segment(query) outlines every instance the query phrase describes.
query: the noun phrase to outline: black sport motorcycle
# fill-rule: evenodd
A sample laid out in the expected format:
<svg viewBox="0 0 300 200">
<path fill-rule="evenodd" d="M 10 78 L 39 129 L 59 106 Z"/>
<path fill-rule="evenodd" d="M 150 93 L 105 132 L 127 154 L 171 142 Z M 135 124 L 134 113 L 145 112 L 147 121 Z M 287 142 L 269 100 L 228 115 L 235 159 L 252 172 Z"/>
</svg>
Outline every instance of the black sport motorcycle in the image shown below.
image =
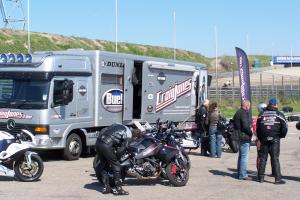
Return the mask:
<svg viewBox="0 0 300 200">
<path fill-rule="evenodd" d="M 119 160 L 121 167 L 121 174 L 124 181 L 126 175 L 140 179 L 157 179 L 163 177 L 169 180 L 170 183 L 175 186 L 184 186 L 188 182 L 189 176 L 189 172 L 188 168 L 185 163 L 182 155 L 179 150 L 175 147 L 167 145 L 163 142 L 149 135 L 145 135 L 140 138 L 132 143 L 128 146 L 127 151 Z M 94 167 L 98 180 L 102 183 L 101 170 L 106 170 L 102 165 L 101 159 L 96 155 L 94 162 Z M 113 178 L 111 170 L 106 173 L 110 176 L 111 183 Z"/>
<path fill-rule="evenodd" d="M 231 118 L 229 121 L 225 120 L 219 120 L 218 125 L 217 124 L 218 129 L 222 134 L 226 142 L 229 146 L 233 153 L 237 153 L 239 150 L 239 135 L 238 137 L 237 132 L 234 131 L 234 126 L 233 121 Z"/>
</svg>

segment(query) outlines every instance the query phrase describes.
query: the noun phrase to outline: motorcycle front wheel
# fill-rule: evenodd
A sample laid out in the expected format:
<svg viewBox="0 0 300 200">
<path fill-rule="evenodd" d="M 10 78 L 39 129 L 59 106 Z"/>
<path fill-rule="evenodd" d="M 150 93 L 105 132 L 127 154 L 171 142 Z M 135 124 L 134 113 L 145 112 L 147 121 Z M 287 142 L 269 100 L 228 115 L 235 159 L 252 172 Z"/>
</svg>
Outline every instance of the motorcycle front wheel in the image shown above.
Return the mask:
<svg viewBox="0 0 300 200">
<path fill-rule="evenodd" d="M 188 181 L 189 177 L 189 171 L 187 167 L 182 160 L 178 160 L 178 164 L 174 161 L 170 162 L 167 167 L 166 170 L 166 175 L 171 184 L 175 186 L 185 186 Z"/>
<path fill-rule="evenodd" d="M 25 182 L 30 182 L 37 181 L 41 176 L 43 172 L 44 168 L 43 162 L 41 158 L 36 154 L 32 154 L 31 157 L 31 163 L 27 163 L 27 161 L 25 157 L 25 155 L 21 157 L 16 162 L 14 168 L 15 173 L 15 177 L 19 180 Z"/>
</svg>

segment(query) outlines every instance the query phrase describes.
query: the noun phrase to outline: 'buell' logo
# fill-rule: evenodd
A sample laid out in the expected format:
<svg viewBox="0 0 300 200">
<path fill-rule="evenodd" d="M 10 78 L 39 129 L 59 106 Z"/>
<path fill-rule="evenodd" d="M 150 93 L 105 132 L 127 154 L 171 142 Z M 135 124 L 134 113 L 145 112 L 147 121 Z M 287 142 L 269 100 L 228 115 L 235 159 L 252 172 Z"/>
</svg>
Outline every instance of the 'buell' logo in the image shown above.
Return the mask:
<svg viewBox="0 0 300 200">
<path fill-rule="evenodd" d="M 191 87 L 192 80 L 190 79 L 187 80 L 181 83 L 176 83 L 175 86 L 168 88 L 170 89 L 164 92 L 160 91 L 157 94 L 156 106 L 156 110 L 155 111 L 157 112 L 172 104 L 177 101 L 177 98 L 187 93 L 191 90 L 192 86 Z"/>
<path fill-rule="evenodd" d="M 123 91 L 119 89 L 113 89 L 105 92 L 102 97 L 102 104 L 105 109 L 110 112 L 121 112 L 123 107 Z"/>
</svg>

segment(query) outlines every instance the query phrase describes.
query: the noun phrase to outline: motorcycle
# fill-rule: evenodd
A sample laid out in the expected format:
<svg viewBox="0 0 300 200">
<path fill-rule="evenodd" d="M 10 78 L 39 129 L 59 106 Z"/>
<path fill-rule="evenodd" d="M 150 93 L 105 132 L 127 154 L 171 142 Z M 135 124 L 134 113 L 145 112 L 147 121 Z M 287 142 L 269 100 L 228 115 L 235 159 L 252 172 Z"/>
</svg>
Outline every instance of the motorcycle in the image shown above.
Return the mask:
<svg viewBox="0 0 300 200">
<path fill-rule="evenodd" d="M 185 136 L 180 138 L 180 141 L 181 145 L 184 149 L 188 149 L 189 151 L 194 150 L 200 148 L 201 144 L 200 139 L 200 137 L 195 135 L 194 132 L 189 129 L 184 129 L 185 133 Z"/>
<path fill-rule="evenodd" d="M 187 167 L 188 171 L 189 170 L 191 166 L 191 162 L 189 157 L 183 145 L 182 146 L 183 140 L 188 137 L 187 136 L 186 132 L 184 130 L 178 129 L 176 128 L 175 123 L 171 121 L 172 122 L 165 122 L 163 126 L 162 123 L 159 127 L 161 128 L 155 133 L 154 137 L 159 140 L 166 145 L 174 147 L 179 151 L 180 156 Z"/>
<path fill-rule="evenodd" d="M 4 176 L 13 177 L 21 181 L 28 182 L 37 181 L 41 176 L 43 172 L 44 166 L 42 160 L 37 153 L 29 151 L 31 147 L 35 146 L 35 142 L 33 134 L 26 130 L 22 130 L 20 134 L 14 135 L 4 131 L 0 131 L 0 175 Z"/>
<path fill-rule="evenodd" d="M 162 142 L 154 137 L 148 135 L 144 135 L 139 139 L 135 141 L 128 146 L 127 151 L 119 160 L 121 167 L 121 171 L 122 179 L 124 180 L 126 175 L 140 179 L 157 179 L 161 177 L 168 179 L 171 184 L 175 186 L 184 186 L 188 182 L 189 176 L 189 171 L 179 150 L 175 147 L 166 145 Z M 99 181 L 102 182 L 102 170 L 108 170 L 106 172 L 110 178 L 111 184 L 113 179 L 111 168 L 107 169 L 103 166 L 103 163 L 100 158 L 96 155 L 93 162 L 94 167 L 96 175 Z"/>
<path fill-rule="evenodd" d="M 225 120 L 219 120 L 217 127 L 220 132 L 221 132 L 223 137 L 225 140 L 226 144 L 228 144 L 233 153 L 237 153 L 239 150 L 239 136 L 237 135 L 238 133 L 234 131 L 234 126 L 233 121 L 231 118 L 229 121 Z"/>
</svg>

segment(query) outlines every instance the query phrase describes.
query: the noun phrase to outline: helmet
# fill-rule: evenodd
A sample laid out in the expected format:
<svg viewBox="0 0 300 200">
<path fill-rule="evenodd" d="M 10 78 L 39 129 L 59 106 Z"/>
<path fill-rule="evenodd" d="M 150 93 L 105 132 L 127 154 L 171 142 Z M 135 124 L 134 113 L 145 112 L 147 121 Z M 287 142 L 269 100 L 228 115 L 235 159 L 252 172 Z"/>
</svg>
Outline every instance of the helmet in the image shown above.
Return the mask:
<svg viewBox="0 0 300 200">
<path fill-rule="evenodd" d="M 261 113 L 266 109 L 267 105 L 266 103 L 261 103 L 257 105 L 258 112 Z"/>
<path fill-rule="evenodd" d="M 122 126 L 122 129 L 120 126 L 119 133 L 121 136 L 123 140 L 130 140 L 132 137 L 132 132 L 130 128 L 124 125 L 120 124 L 117 125 Z"/>
</svg>

